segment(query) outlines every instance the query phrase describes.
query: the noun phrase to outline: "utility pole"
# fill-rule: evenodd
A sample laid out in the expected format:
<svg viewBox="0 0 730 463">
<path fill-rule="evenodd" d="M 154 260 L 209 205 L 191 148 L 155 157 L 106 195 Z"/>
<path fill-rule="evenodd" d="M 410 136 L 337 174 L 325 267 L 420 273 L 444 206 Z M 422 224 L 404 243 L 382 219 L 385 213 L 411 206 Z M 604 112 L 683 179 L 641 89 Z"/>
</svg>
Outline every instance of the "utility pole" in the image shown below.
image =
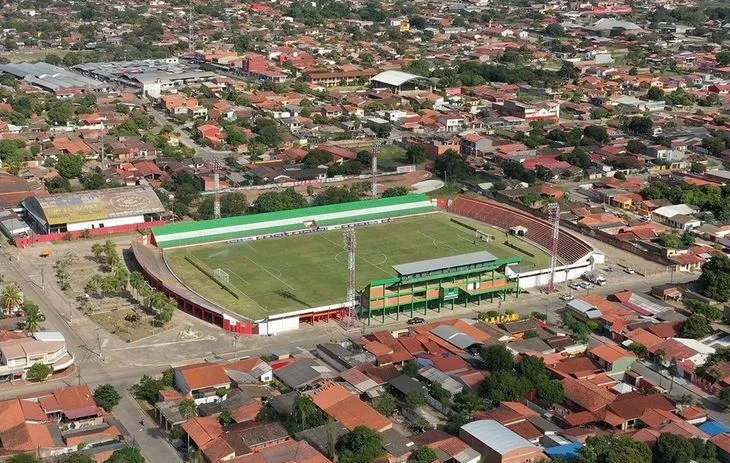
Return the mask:
<svg viewBox="0 0 730 463">
<path fill-rule="evenodd" d="M 193 9 L 192 2 L 189 7 L 188 19 L 189 21 L 189 44 L 188 42 L 189 48 L 189 53 L 192 54 L 194 53 L 193 32 Z"/>
<path fill-rule="evenodd" d="M 220 157 L 216 156 L 213 161 L 214 177 L 214 188 L 215 192 L 214 203 L 214 219 L 221 219 L 220 200 L 220 181 L 221 159 Z"/>
<path fill-rule="evenodd" d="M 380 141 L 376 139 L 373 143 L 371 150 L 371 195 L 373 199 L 377 198 L 378 194 L 377 177 L 377 160 L 380 150 Z"/>
</svg>

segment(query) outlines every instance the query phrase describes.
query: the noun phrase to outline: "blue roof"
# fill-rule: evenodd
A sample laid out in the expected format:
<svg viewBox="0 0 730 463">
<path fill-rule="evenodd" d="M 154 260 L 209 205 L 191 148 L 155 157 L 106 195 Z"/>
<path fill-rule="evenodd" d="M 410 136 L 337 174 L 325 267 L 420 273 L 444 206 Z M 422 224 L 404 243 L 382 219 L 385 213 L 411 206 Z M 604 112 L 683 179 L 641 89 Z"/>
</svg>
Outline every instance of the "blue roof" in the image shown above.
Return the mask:
<svg viewBox="0 0 730 463">
<path fill-rule="evenodd" d="M 724 423 L 715 421 L 707 421 L 699 426 L 699 429 L 713 437 L 719 434 L 730 432 L 730 426 Z"/>
<path fill-rule="evenodd" d="M 577 457 L 583 444 L 578 442 L 579 443 L 574 443 L 568 444 L 547 448 L 544 451 L 544 453 L 551 457 L 562 456 L 562 457 L 571 458 Z"/>
</svg>

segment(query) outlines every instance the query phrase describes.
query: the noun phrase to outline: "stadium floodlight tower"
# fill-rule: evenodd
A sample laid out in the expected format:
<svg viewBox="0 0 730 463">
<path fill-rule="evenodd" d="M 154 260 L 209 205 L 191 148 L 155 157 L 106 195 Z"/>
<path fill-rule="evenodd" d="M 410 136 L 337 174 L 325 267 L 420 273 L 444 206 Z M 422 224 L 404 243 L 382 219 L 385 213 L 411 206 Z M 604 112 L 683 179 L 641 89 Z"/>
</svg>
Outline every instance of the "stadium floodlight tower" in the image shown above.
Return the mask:
<svg viewBox="0 0 730 463">
<path fill-rule="evenodd" d="M 377 160 L 380 150 L 381 142 L 376 139 L 373 143 L 371 150 L 371 194 L 372 198 L 377 198 L 378 194 L 377 177 Z"/>
<path fill-rule="evenodd" d="M 344 246 L 348 254 L 348 275 L 347 298 L 346 302 L 348 307 L 348 313 L 345 324 L 346 329 L 349 330 L 357 328 L 359 320 L 356 308 L 356 282 L 355 278 L 356 274 L 356 236 L 354 228 L 350 228 L 345 231 L 343 236 L 344 240 Z"/>
<path fill-rule="evenodd" d="M 552 226 L 550 255 L 551 253 L 550 273 L 550 277 L 548 285 L 548 292 L 551 293 L 555 291 L 555 275 L 557 262 L 560 219 L 560 207 L 558 203 L 550 203 L 548 206 L 548 218 Z"/>
<path fill-rule="evenodd" d="M 214 179 L 214 190 L 215 194 L 214 201 L 214 218 L 217 219 L 221 218 L 220 201 L 220 173 L 222 163 L 220 157 L 215 157 L 213 161 Z"/>
</svg>

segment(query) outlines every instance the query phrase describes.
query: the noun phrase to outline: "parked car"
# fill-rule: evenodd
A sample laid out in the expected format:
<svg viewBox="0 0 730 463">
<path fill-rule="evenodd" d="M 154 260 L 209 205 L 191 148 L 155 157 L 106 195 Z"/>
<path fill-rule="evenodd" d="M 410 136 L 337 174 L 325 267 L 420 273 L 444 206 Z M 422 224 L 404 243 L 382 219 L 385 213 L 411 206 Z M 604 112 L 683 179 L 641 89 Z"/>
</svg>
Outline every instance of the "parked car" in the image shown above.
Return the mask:
<svg viewBox="0 0 730 463">
<path fill-rule="evenodd" d="M 407 319 L 407 324 L 410 325 L 420 324 L 425 323 L 425 319 L 424 319 L 420 317 L 415 317 L 408 320 Z"/>
<path fill-rule="evenodd" d="M 567 302 L 574 300 L 575 298 L 573 295 L 569 294 L 564 294 L 560 296 L 560 299 Z"/>
<path fill-rule="evenodd" d="M 570 289 L 576 290 L 580 290 L 581 288 L 580 284 L 575 282 L 572 282 L 568 285 Z"/>
<path fill-rule="evenodd" d="M 632 268 L 628 267 L 624 269 L 624 272 L 628 274 L 634 274 L 635 272 L 636 271 Z"/>
<path fill-rule="evenodd" d="M 616 269 L 611 265 L 610 265 L 606 267 L 605 271 L 608 272 L 612 272 Z"/>
</svg>

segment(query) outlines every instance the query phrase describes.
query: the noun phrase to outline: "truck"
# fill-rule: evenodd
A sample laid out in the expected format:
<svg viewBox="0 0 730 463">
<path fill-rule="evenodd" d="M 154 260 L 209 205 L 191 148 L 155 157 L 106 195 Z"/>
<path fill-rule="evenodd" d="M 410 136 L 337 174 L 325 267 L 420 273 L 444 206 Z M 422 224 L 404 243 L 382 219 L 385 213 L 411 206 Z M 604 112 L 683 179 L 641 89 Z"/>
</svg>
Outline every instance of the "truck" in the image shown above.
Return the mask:
<svg viewBox="0 0 730 463">
<path fill-rule="evenodd" d="M 606 284 L 606 278 L 601 274 L 597 272 L 586 272 L 584 275 L 584 279 L 587 281 L 597 285 L 602 286 Z"/>
</svg>

